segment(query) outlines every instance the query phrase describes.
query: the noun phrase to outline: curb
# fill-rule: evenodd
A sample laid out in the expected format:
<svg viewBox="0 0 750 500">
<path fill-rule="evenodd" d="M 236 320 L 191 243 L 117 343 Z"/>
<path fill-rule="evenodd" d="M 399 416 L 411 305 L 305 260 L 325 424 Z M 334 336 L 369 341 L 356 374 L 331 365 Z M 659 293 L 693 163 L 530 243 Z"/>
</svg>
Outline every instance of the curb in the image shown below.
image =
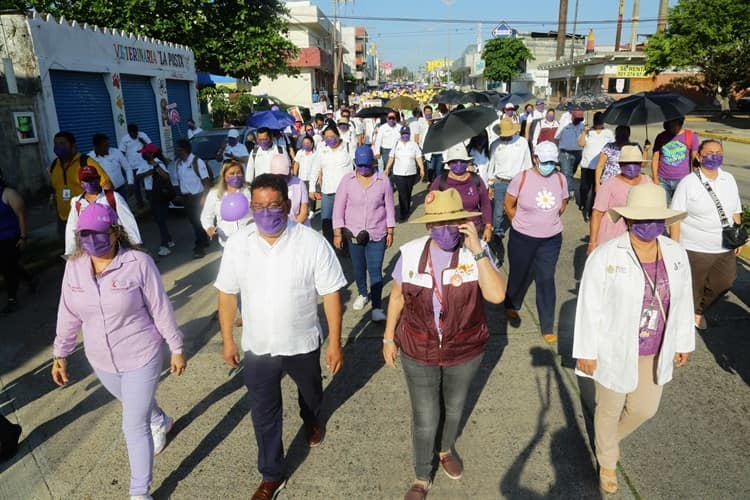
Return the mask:
<svg viewBox="0 0 750 500">
<path fill-rule="evenodd" d="M 712 133 L 714 132 L 703 131 L 705 132 L 697 132 L 701 137 L 705 137 L 715 139 L 731 142 L 739 143 L 744 144 L 750 144 L 750 138 L 738 137 L 722 134 Z"/>
</svg>

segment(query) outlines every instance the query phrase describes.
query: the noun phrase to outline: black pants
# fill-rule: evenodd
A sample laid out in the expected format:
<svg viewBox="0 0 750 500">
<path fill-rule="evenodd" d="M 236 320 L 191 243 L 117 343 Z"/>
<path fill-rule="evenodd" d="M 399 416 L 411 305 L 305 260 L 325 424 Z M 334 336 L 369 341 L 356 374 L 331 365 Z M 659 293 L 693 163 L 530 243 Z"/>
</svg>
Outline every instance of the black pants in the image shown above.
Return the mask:
<svg viewBox="0 0 750 500">
<path fill-rule="evenodd" d="M 207 235 L 202 227 L 200 220 L 200 216 L 202 208 L 201 203 L 201 194 L 189 195 L 191 194 L 184 194 L 182 195 L 184 207 L 189 221 L 193 229 L 195 237 L 195 250 L 199 250 L 207 247 L 209 243 Z"/>
<path fill-rule="evenodd" d="M 395 186 L 398 193 L 400 220 L 402 222 L 408 219 L 410 212 L 412 193 L 414 185 L 418 178 L 418 174 L 404 176 L 398 175 L 393 175 L 391 179 Z"/>
<path fill-rule="evenodd" d="M 587 217 L 591 216 L 594 200 L 596 188 L 595 187 L 595 169 L 581 168 L 581 176 L 579 192 L 579 207 Z"/>
<path fill-rule="evenodd" d="M 320 348 L 309 353 L 289 356 L 256 355 L 249 351 L 244 352 L 244 379 L 249 395 L 252 419 L 258 450 L 258 469 L 265 481 L 278 481 L 286 475 L 282 437 L 283 419 L 281 384 L 282 377 L 287 373 L 297 386 L 300 415 L 304 422 L 312 424 L 320 424 L 319 418 L 323 395 L 320 361 Z"/>
<path fill-rule="evenodd" d="M 17 292 L 21 279 L 30 280 L 29 274 L 21 267 L 20 260 L 20 253 L 16 245 L 18 240 L 17 237 L 5 240 L 0 240 L 0 272 L 3 276 L 6 284 L 8 299 L 13 301 L 17 299 Z"/>
<path fill-rule="evenodd" d="M 167 247 L 172 240 L 167 224 L 168 213 L 169 209 L 169 201 L 159 196 L 159 194 L 152 190 L 153 191 L 147 191 L 147 195 L 151 208 L 152 216 L 159 229 L 160 237 L 160 246 Z"/>
</svg>

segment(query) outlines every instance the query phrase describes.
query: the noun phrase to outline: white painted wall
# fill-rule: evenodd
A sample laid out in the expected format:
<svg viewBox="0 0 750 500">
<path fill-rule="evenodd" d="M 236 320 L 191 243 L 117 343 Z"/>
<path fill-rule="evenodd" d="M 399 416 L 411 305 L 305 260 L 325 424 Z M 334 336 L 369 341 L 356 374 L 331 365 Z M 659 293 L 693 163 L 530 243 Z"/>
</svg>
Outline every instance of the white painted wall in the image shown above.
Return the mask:
<svg viewBox="0 0 750 500">
<path fill-rule="evenodd" d="M 268 94 L 278 98 L 288 104 L 301 105 L 309 108 L 312 104 L 312 100 L 313 80 L 312 76 L 313 70 L 308 68 L 301 68 L 300 75 L 295 77 L 285 76 L 280 76 L 274 80 L 267 77 L 262 77 L 258 85 L 253 86 L 252 93 L 256 95 Z"/>
</svg>

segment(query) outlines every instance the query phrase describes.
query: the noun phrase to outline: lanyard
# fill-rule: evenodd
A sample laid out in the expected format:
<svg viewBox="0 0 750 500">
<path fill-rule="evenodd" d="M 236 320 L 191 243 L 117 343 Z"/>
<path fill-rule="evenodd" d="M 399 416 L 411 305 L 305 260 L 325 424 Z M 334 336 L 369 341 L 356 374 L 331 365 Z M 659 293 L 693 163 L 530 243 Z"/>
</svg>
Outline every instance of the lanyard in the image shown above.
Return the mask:
<svg viewBox="0 0 750 500">
<path fill-rule="evenodd" d="M 663 318 L 666 322 L 666 314 L 660 295 L 657 290 L 658 286 L 659 258 L 660 254 L 660 249 L 657 241 L 657 252 L 655 264 L 655 271 L 653 280 L 646 270 L 640 258 L 630 243 L 636 257 L 646 280 L 653 295 L 656 299 Z"/>
</svg>

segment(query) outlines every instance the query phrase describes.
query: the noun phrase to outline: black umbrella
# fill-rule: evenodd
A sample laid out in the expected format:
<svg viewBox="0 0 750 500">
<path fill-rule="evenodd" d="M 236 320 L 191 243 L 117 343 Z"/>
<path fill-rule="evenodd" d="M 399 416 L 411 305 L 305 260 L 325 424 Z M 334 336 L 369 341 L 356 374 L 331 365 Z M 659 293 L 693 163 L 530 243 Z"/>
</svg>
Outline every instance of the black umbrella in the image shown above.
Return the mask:
<svg viewBox="0 0 750 500">
<path fill-rule="evenodd" d="M 620 125 L 642 125 L 667 121 L 685 116 L 695 108 L 695 103 L 689 99 L 679 94 L 664 92 L 643 92 L 615 101 L 607 107 L 603 117 L 605 123 Z"/>
<path fill-rule="evenodd" d="M 534 98 L 534 95 L 530 93 L 513 93 L 502 96 L 494 106 L 498 109 L 502 109 L 507 103 L 511 103 L 517 107 Z"/>
<path fill-rule="evenodd" d="M 393 109 L 386 107 L 375 106 L 375 107 L 362 108 L 355 116 L 361 118 L 378 118 L 383 115 L 387 115 L 388 113 L 393 111 Z"/>
<path fill-rule="evenodd" d="M 484 92 L 476 91 L 470 91 L 463 94 L 461 98 L 461 103 L 467 104 L 472 103 L 480 104 L 485 105 L 493 105 L 497 98 L 488 94 Z"/>
<path fill-rule="evenodd" d="M 450 105 L 461 104 L 462 102 L 463 93 L 452 89 L 448 89 L 436 95 L 434 99 L 435 102 L 440 103 L 448 104 Z"/>
<path fill-rule="evenodd" d="M 450 112 L 447 116 L 436 121 L 430 126 L 426 135 L 423 148 L 423 152 L 438 152 L 443 151 L 463 141 L 479 134 L 489 125 L 498 119 L 496 111 L 490 107 L 482 106 L 475 106 L 468 108 Z"/>
</svg>

